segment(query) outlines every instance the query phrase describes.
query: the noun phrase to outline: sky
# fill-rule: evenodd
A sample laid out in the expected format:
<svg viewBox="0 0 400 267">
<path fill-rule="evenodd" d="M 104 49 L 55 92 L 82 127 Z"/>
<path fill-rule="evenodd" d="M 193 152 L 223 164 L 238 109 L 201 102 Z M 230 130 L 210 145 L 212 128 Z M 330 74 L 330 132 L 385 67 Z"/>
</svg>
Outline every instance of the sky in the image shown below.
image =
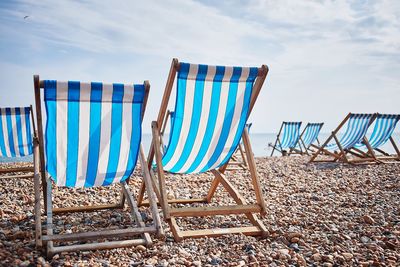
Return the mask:
<svg viewBox="0 0 400 267">
<path fill-rule="evenodd" d="M 325 122 L 323 132 L 331 132 L 348 112 L 383 113 L 400 113 L 400 1 L 293 1 L 287 0 L 211 1 L 178 0 L 148 1 L 112 1 L 90 0 L 82 1 L 20 0 L 22 1 L 0 1 L 0 106 L 22 106 L 34 104 L 32 74 L 39 74 L 41 79 L 70 80 L 136 83 L 150 80 L 151 89 L 143 127 L 145 133 L 151 133 L 150 122 L 156 119 L 172 58 L 177 58 L 182 62 L 216 65 L 255 66 L 268 65 L 270 71 L 248 122 L 253 122 L 252 131 L 256 133 L 277 132 L 282 121 Z M 170 107 L 175 105 L 171 100 Z"/>
</svg>

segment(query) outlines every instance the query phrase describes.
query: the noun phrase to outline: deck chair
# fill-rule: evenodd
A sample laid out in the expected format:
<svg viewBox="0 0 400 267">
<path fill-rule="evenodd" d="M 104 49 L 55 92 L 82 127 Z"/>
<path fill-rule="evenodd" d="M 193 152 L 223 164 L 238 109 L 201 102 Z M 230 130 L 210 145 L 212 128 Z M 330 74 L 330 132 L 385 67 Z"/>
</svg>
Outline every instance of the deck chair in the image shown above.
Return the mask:
<svg viewBox="0 0 400 267">
<path fill-rule="evenodd" d="M 248 168 L 248 163 L 247 163 L 245 154 L 246 152 L 243 145 L 243 141 L 242 138 L 236 150 L 233 154 L 230 161 L 229 160 L 229 164 L 226 170 L 247 170 Z M 250 133 L 250 129 L 252 125 L 252 123 L 248 123 L 247 122 L 246 127 L 248 134 Z"/>
<path fill-rule="evenodd" d="M 298 144 L 300 136 L 300 129 L 302 122 L 286 122 L 284 121 L 281 126 L 276 139 L 275 143 L 272 147 L 272 150 L 271 155 L 272 157 L 275 150 L 279 151 L 282 155 L 282 156 L 287 155 L 293 154 L 293 152 L 296 152 L 296 147 Z M 299 147 L 300 151 L 298 153 L 302 154 L 302 150 L 301 147 Z M 285 150 L 289 148 L 289 151 Z"/>
<path fill-rule="evenodd" d="M 368 139 L 370 147 L 381 155 L 375 154 L 378 159 L 383 161 L 390 160 L 400 160 L 400 151 L 392 135 L 400 118 L 400 115 L 388 114 L 377 114 L 374 127 L 372 132 Z M 371 158 L 369 159 L 375 160 L 374 155 L 369 154 L 364 151 L 368 151 L 368 147 L 362 142 L 356 144 L 353 148 L 354 151 L 360 154 L 360 157 Z M 391 143 L 397 155 L 391 155 L 387 152 L 381 148 L 390 140 Z"/>
<path fill-rule="evenodd" d="M 247 130 L 245 127 L 246 121 L 253 107 L 268 72 L 268 68 L 264 65 L 260 68 L 250 68 L 215 66 L 179 63 L 177 59 L 173 59 L 157 121 L 152 122 L 153 140 L 149 150 L 148 163 L 152 162 L 154 157 L 156 161 L 156 173 L 153 180 L 156 193 L 163 211 L 164 218 L 169 224 L 176 241 L 191 237 L 218 236 L 226 234 L 242 233 L 248 235 L 266 235 L 267 230 L 261 221 L 257 218 L 256 213 L 265 214 L 266 210 Z M 167 199 L 165 178 L 166 172 L 176 174 L 194 174 L 208 172 L 213 174 L 214 178 L 206 197 L 195 199 Z M 256 198 L 256 204 L 247 204 L 244 198 L 223 173 L 228 162 L 237 147 L 242 137 Z M 253 226 L 242 227 L 193 230 L 181 230 L 176 222 L 177 217 L 191 217 L 225 215 L 230 214 L 245 214 Z M 174 81 L 177 75 L 177 92 L 174 121 L 170 139 L 165 152 L 162 156 L 160 148 L 160 133 Z M 178 208 L 175 204 L 210 203 L 219 184 L 221 184 L 238 205 L 189 207 Z M 143 198 L 144 184 L 138 198 L 138 203 L 147 204 Z"/>
<path fill-rule="evenodd" d="M 351 150 L 359 142 L 363 141 L 366 145 L 370 154 L 375 155 L 366 137 L 367 130 L 376 118 L 376 114 L 361 114 L 349 113 L 336 129 L 335 129 L 322 146 L 318 147 L 318 149 L 312 156 L 309 162 L 336 162 L 338 161 L 352 164 L 368 162 L 369 159 L 364 158 Z M 340 130 L 347 123 L 347 129 L 341 137 L 337 137 Z M 317 157 L 323 154 L 333 159 L 317 159 Z M 349 158 L 351 153 L 356 158 Z M 333 138 L 334 142 L 330 143 Z M 373 160 L 376 160 L 375 156 Z"/>
<path fill-rule="evenodd" d="M 168 124 L 168 121 L 170 121 L 170 131 L 172 128 L 173 120 L 175 112 L 168 110 L 167 111 L 164 121 L 163 126 L 160 133 L 161 137 L 160 141 L 162 146 L 163 151 L 162 149 L 163 154 L 164 153 L 166 148 L 165 141 L 165 131 Z"/>
<path fill-rule="evenodd" d="M 27 107 L 0 108 L 0 157 L 11 158 L 17 158 L 27 156 L 33 154 L 33 140 L 35 139 L 36 133 L 33 114 L 31 105 Z M 0 178 L 4 178 L 8 179 L 15 178 L 33 178 L 33 167 L 17 167 L 13 168 L 0 168 Z M 14 175 L 16 172 L 20 172 L 25 174 Z M 33 136 L 32 134 L 31 122 L 32 122 L 33 132 Z M 8 174 L 5 176 L 2 174 Z"/>
<path fill-rule="evenodd" d="M 75 81 L 63 82 L 52 80 L 39 81 L 39 76 L 35 75 L 34 80 L 40 156 L 41 167 L 35 169 L 35 201 L 36 241 L 39 247 L 43 245 L 47 252 L 47 256 L 62 252 L 102 249 L 106 249 L 139 245 L 152 245 L 150 233 L 163 234 L 155 200 L 151 186 L 147 188 L 153 221 L 152 225 L 145 225 L 142 219 L 128 185 L 129 178 L 134 170 L 139 156 L 145 185 L 151 185 L 147 164 L 141 143 L 141 126 L 147 100 L 150 84 L 146 81 L 143 85 L 105 84 L 97 82 L 83 83 Z M 126 200 L 131 210 L 131 216 L 135 222 L 131 227 L 120 229 L 108 229 L 96 231 L 64 234 L 53 234 L 53 213 L 89 212 L 104 209 L 123 209 Z M 108 186 L 115 183 L 121 185 L 121 195 L 119 203 L 105 205 L 52 208 L 52 180 L 57 187 L 88 188 L 98 186 Z M 40 200 L 40 175 L 43 184 L 46 188 L 45 195 L 46 214 L 45 233 L 41 233 Z M 43 88 L 43 95 L 46 111 L 46 122 L 45 135 L 42 128 L 41 88 Z M 113 241 L 82 243 L 83 241 L 104 239 Z M 64 243 L 78 240 L 78 244 L 66 244 Z"/>
<path fill-rule="evenodd" d="M 304 154 L 310 155 L 309 154 L 309 152 L 314 152 L 312 148 L 316 148 L 321 145 L 320 144 L 318 137 L 319 134 L 321 129 L 322 128 L 324 123 L 308 123 L 301 134 L 298 143 L 296 147 L 296 150 L 300 150 L 302 149 L 297 149 L 302 146 L 304 150 Z M 318 146 L 317 146 L 313 143 L 317 142 Z"/>
</svg>

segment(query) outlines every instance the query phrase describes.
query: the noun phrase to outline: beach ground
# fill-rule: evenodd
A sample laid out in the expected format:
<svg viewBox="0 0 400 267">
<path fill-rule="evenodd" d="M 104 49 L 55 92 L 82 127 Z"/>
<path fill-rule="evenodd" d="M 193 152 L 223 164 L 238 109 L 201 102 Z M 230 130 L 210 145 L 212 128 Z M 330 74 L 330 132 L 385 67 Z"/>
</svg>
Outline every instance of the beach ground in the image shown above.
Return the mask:
<svg viewBox="0 0 400 267">
<path fill-rule="evenodd" d="M 259 238 L 236 235 L 213 238 L 189 239 L 178 243 L 174 242 L 168 226 L 165 222 L 166 242 L 155 239 L 153 247 L 147 248 L 142 246 L 101 251 L 57 254 L 51 259 L 46 260 L 45 256 L 35 249 L 33 206 L 33 181 L 26 179 L 0 179 L 0 265 L 7 266 L 203 266 L 399 266 L 400 258 L 400 164 L 388 164 L 353 166 L 329 163 L 307 164 L 308 156 L 257 158 L 256 162 L 267 207 L 267 214 L 262 220 L 269 230 L 268 238 Z M 130 224 L 127 206 L 123 211 L 116 210 L 55 216 L 56 233 L 73 232 L 112 226 L 116 228 Z M 105 188 L 77 189 L 56 188 L 54 192 L 54 206 L 70 206 L 117 202 L 120 190 L 118 185 Z M 210 174 L 196 175 L 168 175 L 169 193 L 179 197 L 193 198 L 204 196 L 212 179 Z M 244 216 L 216 216 L 218 217 L 190 218 L 178 222 L 186 229 L 245 225 L 249 223 Z M 227 176 L 249 202 L 254 202 L 254 193 L 251 189 L 250 174 L 246 171 L 227 172 Z M 235 203 L 219 188 L 211 205 Z M 132 191 L 137 193 L 141 179 L 137 170 L 130 184 Z M 141 208 L 143 217 L 150 216 L 145 207 Z"/>
</svg>

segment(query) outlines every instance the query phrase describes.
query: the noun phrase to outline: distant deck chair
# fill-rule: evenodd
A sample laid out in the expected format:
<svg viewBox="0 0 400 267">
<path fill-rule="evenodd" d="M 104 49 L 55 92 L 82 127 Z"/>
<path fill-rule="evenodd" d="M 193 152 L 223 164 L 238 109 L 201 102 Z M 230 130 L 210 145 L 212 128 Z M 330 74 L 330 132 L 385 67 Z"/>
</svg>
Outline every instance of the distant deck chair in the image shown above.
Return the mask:
<svg viewBox="0 0 400 267">
<path fill-rule="evenodd" d="M 99 82 L 83 83 L 75 81 L 63 82 L 52 80 L 39 81 L 39 76 L 35 75 L 34 81 L 41 167 L 35 169 L 35 204 L 36 240 L 38 247 L 45 246 L 48 258 L 55 253 L 87 250 L 106 249 L 139 245 L 152 245 L 150 233 L 163 235 L 155 198 L 151 186 L 149 172 L 141 143 L 142 121 L 145 110 L 150 85 L 147 81 L 140 85 L 104 84 Z M 53 213 L 85 212 L 106 209 L 120 209 L 124 207 L 125 199 L 130 207 L 135 226 L 122 229 L 106 229 L 97 231 L 61 234 L 53 234 Z M 52 208 L 52 179 L 58 187 L 87 188 L 98 186 L 106 186 L 116 183 L 121 184 L 121 197 L 118 204 L 112 204 L 89 206 Z M 138 210 L 137 205 L 129 188 L 128 181 L 135 168 L 139 156 L 143 175 L 143 180 L 147 187 L 153 221 L 152 225 L 145 225 Z M 46 233 L 41 233 L 40 200 L 40 175 L 45 189 Z M 43 96 L 46 109 L 46 129 L 44 135 L 42 127 L 41 96 L 41 88 L 44 89 Z M 113 240 L 109 241 L 90 243 L 82 243 L 84 240 Z M 71 241 L 78 241 L 78 244 L 64 244 Z M 46 162 L 44 155 L 46 151 Z M 35 156 L 36 161 L 40 160 Z"/>
<path fill-rule="evenodd" d="M 245 154 L 246 152 L 243 146 L 243 141 L 242 138 L 238 146 L 238 147 L 232 156 L 228 166 L 226 170 L 246 170 L 248 169 L 248 165 Z M 252 123 L 247 123 L 246 126 L 248 134 L 250 134 L 250 129 L 252 125 Z"/>
<path fill-rule="evenodd" d="M 35 139 L 36 133 L 34 119 L 31 106 L 27 107 L 0 108 L 0 157 L 11 158 L 17 158 L 32 155 L 34 150 L 33 147 L 33 143 Z M 0 168 L 0 175 L 5 174 L 10 174 L 12 175 L 0 176 L 0 178 L 10 179 L 15 178 L 33 178 L 33 173 L 34 167 L 16 167 L 14 168 Z M 17 172 L 21 172 L 25 174 L 14 174 Z M 32 132 L 32 128 L 33 126 L 33 135 Z"/>
<path fill-rule="evenodd" d="M 267 230 L 255 213 L 265 214 L 266 209 L 251 147 L 247 130 L 245 127 L 246 121 L 255 103 L 268 72 L 268 68 L 264 65 L 260 68 L 252 68 L 213 66 L 184 63 L 179 63 L 177 59 L 173 59 L 158 117 L 152 124 L 153 140 L 149 152 L 148 163 L 152 162 L 155 156 L 158 184 L 153 184 L 164 214 L 164 218 L 169 224 L 176 241 L 191 237 L 218 236 L 226 234 L 266 235 Z M 176 174 L 192 174 L 208 172 L 212 173 L 215 177 L 211 184 L 207 196 L 199 199 L 167 199 L 165 172 Z M 255 194 L 256 204 L 247 204 L 245 199 L 223 173 L 227 164 L 237 147 L 242 137 Z M 196 230 L 181 230 L 176 221 L 176 217 L 194 217 L 224 215 L 230 214 L 245 214 L 253 226 Z M 177 75 L 177 94 L 173 127 L 166 151 L 162 156 L 160 149 L 160 132 L 174 82 Z M 204 206 L 179 208 L 171 205 L 176 204 L 210 203 L 220 183 L 237 204 L 225 206 Z M 138 203 L 147 204 L 143 198 L 144 184 L 138 198 Z"/>
<path fill-rule="evenodd" d="M 309 162 L 336 162 L 338 161 L 352 164 L 363 163 L 370 161 L 352 152 L 352 150 L 356 144 L 362 141 L 365 143 L 371 155 L 375 155 L 366 137 L 367 130 L 376 118 L 376 114 L 361 114 L 349 113 L 336 129 L 335 129 L 322 146 L 318 147 L 318 149 L 312 156 Z M 342 137 L 337 137 L 340 130 L 346 123 L 347 128 Z M 318 156 L 323 154 L 332 158 L 333 159 L 316 159 Z M 352 159 L 348 157 L 351 154 L 357 157 Z M 329 143 L 333 138 L 335 142 Z"/>
<path fill-rule="evenodd" d="M 164 153 L 166 148 L 165 141 L 165 131 L 168 124 L 168 119 L 170 122 L 170 131 L 172 128 L 173 120 L 174 116 L 174 112 L 169 110 L 167 110 L 167 111 L 163 125 L 163 127 L 160 132 L 161 137 L 160 141 L 162 146 L 162 152 Z"/>
<path fill-rule="evenodd" d="M 400 114 L 377 114 L 377 116 L 374 125 L 373 131 L 368 138 L 369 144 L 371 148 L 380 154 L 371 155 L 371 154 L 365 152 L 369 148 L 362 142 L 358 143 L 354 146 L 353 150 L 358 153 L 360 157 L 370 158 L 371 160 L 375 160 L 374 156 L 383 161 L 390 160 L 400 160 L 400 151 L 392 135 L 400 118 Z M 389 141 L 390 141 L 397 155 L 391 155 L 387 152 L 381 148 Z"/>
<path fill-rule="evenodd" d="M 287 155 L 293 154 L 293 152 L 295 152 L 296 147 L 298 144 L 300 137 L 300 129 L 302 122 L 286 122 L 284 121 L 281 126 L 276 139 L 275 143 L 272 147 L 272 150 L 271 155 L 272 157 L 275 150 L 279 151 L 282 155 L 282 156 Z M 302 154 L 302 150 L 301 147 L 299 147 L 300 151 L 298 153 Z M 289 151 L 285 150 L 289 148 Z"/>
<path fill-rule="evenodd" d="M 320 144 L 318 137 L 321 130 L 324 124 L 325 123 L 307 123 L 307 124 L 300 136 L 298 146 L 295 148 L 303 146 L 304 150 L 304 154 L 310 155 L 309 154 L 309 152 L 316 152 L 311 148 L 317 148 L 321 145 Z M 315 142 L 317 142 L 317 145 L 315 145 Z"/>
</svg>

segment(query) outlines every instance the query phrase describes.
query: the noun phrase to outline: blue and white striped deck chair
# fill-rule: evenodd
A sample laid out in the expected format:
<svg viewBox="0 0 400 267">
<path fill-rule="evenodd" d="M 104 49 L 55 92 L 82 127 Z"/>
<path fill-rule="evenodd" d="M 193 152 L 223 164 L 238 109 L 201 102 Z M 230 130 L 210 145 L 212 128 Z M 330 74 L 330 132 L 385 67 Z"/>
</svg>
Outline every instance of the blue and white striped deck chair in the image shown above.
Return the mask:
<svg viewBox="0 0 400 267">
<path fill-rule="evenodd" d="M 311 147 L 317 148 L 320 144 L 318 138 L 320 132 L 322 128 L 324 123 L 308 123 L 304 129 L 300 136 L 300 141 L 298 145 L 298 147 L 302 145 L 304 149 L 304 153 L 308 155 L 308 151 L 312 151 Z M 314 146 L 316 141 L 318 146 Z"/>
<path fill-rule="evenodd" d="M 356 151 L 367 158 L 377 158 L 380 160 L 386 160 L 393 159 L 400 160 L 400 153 L 399 149 L 392 136 L 397 124 L 400 119 L 400 114 L 377 114 L 372 133 L 369 135 L 368 140 L 370 147 L 374 150 L 380 153 L 382 155 L 371 155 L 363 151 L 369 150 L 366 144 L 362 142 L 356 144 L 354 148 Z M 390 141 L 397 155 L 391 155 L 381 148 L 389 141 Z"/>
<path fill-rule="evenodd" d="M 41 236 L 37 232 L 37 241 L 47 243 L 47 254 L 51 255 L 63 251 L 77 251 L 132 246 L 141 244 L 148 245 L 152 243 L 149 233 L 163 234 L 154 196 L 150 185 L 147 191 L 149 195 L 153 224 L 146 226 L 143 222 L 127 182 L 135 168 L 138 158 L 140 159 L 144 183 L 151 185 L 149 172 L 141 143 L 142 121 L 150 85 L 146 82 L 142 84 L 107 84 L 98 82 L 86 83 L 75 81 L 66 82 L 51 80 L 39 81 L 39 76 L 34 76 L 35 86 L 35 98 L 40 101 L 36 102 L 38 122 L 42 121 L 40 97 L 42 87 L 46 112 L 45 132 L 43 136 L 42 124 L 38 123 L 39 131 L 39 142 L 43 144 L 46 157 L 45 168 L 48 179 L 46 179 L 47 233 Z M 52 213 L 83 212 L 105 209 L 123 208 L 125 199 L 129 205 L 134 223 L 127 228 L 113 229 L 103 229 L 99 231 L 67 234 L 53 234 Z M 86 206 L 52 209 L 52 179 L 57 186 L 64 187 L 79 188 L 105 187 L 114 184 L 120 184 L 122 189 L 120 203 L 97 206 Z M 118 238 L 118 240 L 95 243 L 76 244 L 72 245 L 59 244 L 55 246 L 55 242 L 70 241 L 78 241 L 94 239 L 111 239 Z M 39 183 L 39 177 L 35 181 L 35 188 Z M 138 236 L 142 238 L 131 239 Z"/>
<path fill-rule="evenodd" d="M 168 123 L 168 119 L 170 121 L 170 125 L 169 130 L 173 129 L 172 128 L 174 116 L 175 112 L 173 111 L 168 110 L 163 124 L 163 128 L 161 130 L 161 139 L 162 153 L 165 153 L 166 148 L 165 141 L 165 131 L 167 127 Z"/>
<path fill-rule="evenodd" d="M 169 224 L 176 240 L 191 237 L 216 236 L 225 234 L 238 233 L 253 235 L 261 235 L 267 232 L 266 228 L 254 213 L 265 213 L 265 205 L 256 170 L 245 125 L 268 71 L 265 65 L 260 68 L 230 67 L 180 63 L 174 58 L 171 66 L 166 88 L 157 121 L 152 122 L 153 139 L 149 155 L 148 162 L 152 162 L 155 155 L 157 167 L 156 168 L 160 186 L 160 202 L 164 213 L 164 217 Z M 215 178 L 206 197 L 194 199 L 166 199 L 165 172 L 176 174 L 195 174 L 209 172 L 213 174 Z M 245 200 L 227 179 L 219 168 L 226 165 L 239 144 L 241 138 L 243 138 L 249 161 L 251 177 L 256 195 L 256 204 L 246 204 Z M 224 215 L 229 214 L 245 214 L 254 226 L 230 228 L 181 231 L 175 221 L 175 217 L 190 217 Z M 175 106 L 174 110 L 175 114 L 170 139 L 167 145 L 166 152 L 162 155 L 160 149 L 160 132 L 174 82 L 177 75 L 177 89 Z M 218 184 L 222 184 L 228 192 L 235 200 L 238 205 L 216 206 L 186 207 L 182 208 L 170 207 L 168 203 L 206 203 L 211 201 Z M 178 175 L 173 175 L 176 180 Z"/>
<path fill-rule="evenodd" d="M 286 122 L 284 121 L 281 126 L 276 139 L 275 144 L 271 147 L 273 148 L 271 154 L 272 157 L 275 150 L 279 151 L 282 155 L 290 155 L 291 153 L 295 148 L 298 144 L 300 136 L 300 129 L 302 122 Z M 290 149 L 287 152 L 286 149 Z"/>
<path fill-rule="evenodd" d="M 354 159 L 351 159 L 347 156 L 349 153 L 354 155 L 354 153 L 351 153 L 351 149 L 358 143 L 362 141 L 368 143 L 366 136 L 367 131 L 369 127 L 373 122 L 375 120 L 376 114 L 359 114 L 349 113 L 343 121 L 339 125 L 336 129 L 325 142 L 311 157 L 310 162 L 319 162 L 342 161 L 348 163 L 361 163 L 367 160 L 358 157 Z M 333 160 L 316 160 L 316 157 L 321 154 L 324 154 L 333 157 Z M 342 136 L 338 136 L 339 131 L 346 123 L 347 125 L 346 130 Z M 335 140 L 330 143 L 333 138 Z"/>
<path fill-rule="evenodd" d="M 0 157 L 9 158 L 19 158 L 31 155 L 33 154 L 33 139 L 32 128 L 34 134 L 35 132 L 31 107 L 10 107 L 8 108 L 0 108 Z M 20 167 L 16 168 L 0 168 L 0 174 L 20 172 L 33 172 L 33 167 Z M 28 174 L 26 175 L 7 176 L 3 178 L 32 178 L 33 175 Z"/>
</svg>

